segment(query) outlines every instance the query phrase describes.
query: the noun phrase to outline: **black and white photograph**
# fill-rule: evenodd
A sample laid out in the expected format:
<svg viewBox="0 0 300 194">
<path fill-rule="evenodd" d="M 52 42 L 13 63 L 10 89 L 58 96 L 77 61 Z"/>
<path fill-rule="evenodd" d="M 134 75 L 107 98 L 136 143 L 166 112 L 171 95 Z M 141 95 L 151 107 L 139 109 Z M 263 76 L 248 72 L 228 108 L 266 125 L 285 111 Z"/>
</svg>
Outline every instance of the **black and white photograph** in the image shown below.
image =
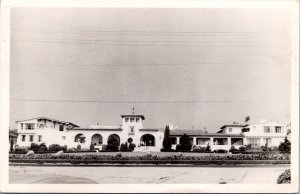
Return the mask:
<svg viewBox="0 0 300 194">
<path fill-rule="evenodd" d="M 1 70 L 3 89 L 1 93 L 1 153 L 7 161 L 1 163 L 5 168 L 0 191 L 29 192 L 156 192 L 220 192 L 224 191 L 241 192 L 298 192 L 299 81 L 299 36 L 298 1 L 283 1 L 272 1 L 247 6 L 238 1 L 236 6 L 228 1 L 222 6 L 199 6 L 199 2 L 176 6 L 170 3 L 159 6 L 150 6 L 142 1 L 131 6 L 124 3 L 110 6 L 79 2 L 73 6 L 57 4 L 50 6 L 30 3 L 23 5 L 17 2 L 0 7 L 5 11 L 2 18 Z"/>
</svg>

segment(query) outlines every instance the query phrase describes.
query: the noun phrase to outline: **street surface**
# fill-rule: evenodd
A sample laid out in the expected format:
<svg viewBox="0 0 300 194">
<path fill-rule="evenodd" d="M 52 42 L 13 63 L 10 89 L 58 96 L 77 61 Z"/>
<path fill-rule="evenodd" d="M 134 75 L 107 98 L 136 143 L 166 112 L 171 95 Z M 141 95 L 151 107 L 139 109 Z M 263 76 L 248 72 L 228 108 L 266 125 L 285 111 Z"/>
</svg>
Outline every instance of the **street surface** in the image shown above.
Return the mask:
<svg viewBox="0 0 300 194">
<path fill-rule="evenodd" d="M 124 166 L 120 167 L 96 166 L 92 167 L 88 166 L 81 167 L 67 166 L 69 167 L 59 166 L 9 166 L 10 179 L 10 183 L 23 183 L 44 184 L 48 183 L 67 184 L 78 183 L 89 184 L 110 184 L 114 183 L 119 184 L 153 184 L 188 183 L 217 183 L 221 184 L 242 183 L 272 183 L 276 184 L 277 177 L 286 169 L 290 169 L 290 165 L 275 165 L 271 166 L 251 167 L 152 167 L 132 167 Z"/>
</svg>

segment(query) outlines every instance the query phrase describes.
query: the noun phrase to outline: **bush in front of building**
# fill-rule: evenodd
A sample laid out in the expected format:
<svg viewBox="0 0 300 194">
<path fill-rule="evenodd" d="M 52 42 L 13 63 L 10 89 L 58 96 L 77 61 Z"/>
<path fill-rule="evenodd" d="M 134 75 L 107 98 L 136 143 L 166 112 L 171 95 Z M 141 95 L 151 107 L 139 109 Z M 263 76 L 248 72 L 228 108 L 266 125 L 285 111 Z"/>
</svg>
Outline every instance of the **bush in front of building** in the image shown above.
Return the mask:
<svg viewBox="0 0 300 194">
<path fill-rule="evenodd" d="M 78 144 L 76 149 L 78 150 L 76 151 L 80 151 L 81 150 L 81 146 L 82 145 Z"/>
<path fill-rule="evenodd" d="M 38 148 L 38 152 L 40 153 L 44 153 L 48 150 L 46 144 L 45 143 L 41 143 Z"/>
<path fill-rule="evenodd" d="M 67 150 L 69 152 L 76 152 L 77 151 L 76 148 L 72 147 Z"/>
<path fill-rule="evenodd" d="M 288 170 L 286 170 L 279 176 L 277 180 L 277 184 L 290 184 L 291 182 L 291 172 L 289 168 Z"/>
<path fill-rule="evenodd" d="M 136 146 L 136 144 L 133 143 L 129 144 L 129 148 L 128 146 L 129 151 L 132 151 L 130 152 L 134 151 L 134 150 Z"/>
<path fill-rule="evenodd" d="M 241 146 L 241 148 L 240 146 L 238 150 L 241 152 L 245 152 L 246 151 L 246 147 L 245 146 Z"/>
<path fill-rule="evenodd" d="M 106 152 L 107 151 L 118 151 L 119 149 L 119 141 L 116 136 L 112 136 L 112 137 L 108 139 L 107 144 Z"/>
<path fill-rule="evenodd" d="M 192 152 L 201 153 L 212 153 L 210 149 L 210 146 L 208 145 L 205 147 L 203 147 L 195 145 L 192 147 Z"/>
<path fill-rule="evenodd" d="M 235 152 L 239 150 L 237 149 L 236 149 L 234 145 L 232 145 L 229 151 L 230 152 Z"/>
<path fill-rule="evenodd" d="M 31 145 L 29 149 L 30 150 L 32 150 L 36 153 L 39 149 L 39 145 L 35 143 L 31 143 Z"/>
<path fill-rule="evenodd" d="M 123 143 L 122 143 L 120 147 L 120 151 L 124 152 L 129 151 L 128 144 L 127 142 Z"/>
<path fill-rule="evenodd" d="M 291 153 L 291 142 L 288 141 L 287 136 L 284 141 L 285 142 L 280 143 L 279 147 L 278 145 L 278 150 L 283 153 Z"/>
<path fill-rule="evenodd" d="M 185 135 L 181 136 L 180 141 L 180 147 L 178 147 L 178 151 L 185 152 L 187 152 L 191 151 L 192 145 L 191 141 L 190 143 L 190 139 L 189 136 L 187 134 L 183 134 Z M 177 146 L 176 149 L 177 151 Z"/>
<path fill-rule="evenodd" d="M 228 151 L 223 149 L 218 149 L 213 151 L 215 152 L 213 153 L 228 153 Z"/>
<path fill-rule="evenodd" d="M 24 147 L 16 145 L 15 149 L 13 153 L 20 154 L 26 154 L 28 152 L 29 148 L 28 147 Z"/>
<path fill-rule="evenodd" d="M 64 150 L 64 147 L 63 147 L 58 144 L 51 144 L 49 147 L 49 151 L 52 152 L 57 152 L 61 150 Z"/>
<path fill-rule="evenodd" d="M 95 150 L 95 146 L 93 142 L 91 142 L 90 146 L 90 150 L 93 151 Z"/>
</svg>

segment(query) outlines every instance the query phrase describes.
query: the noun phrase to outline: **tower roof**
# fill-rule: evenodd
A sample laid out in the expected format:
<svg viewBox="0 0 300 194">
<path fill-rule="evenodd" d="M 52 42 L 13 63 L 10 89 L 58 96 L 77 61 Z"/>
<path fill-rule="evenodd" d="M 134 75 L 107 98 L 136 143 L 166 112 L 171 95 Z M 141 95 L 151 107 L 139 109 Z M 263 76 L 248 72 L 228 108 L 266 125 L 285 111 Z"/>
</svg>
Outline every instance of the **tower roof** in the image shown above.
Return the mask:
<svg viewBox="0 0 300 194">
<path fill-rule="evenodd" d="M 144 115 L 137 115 L 133 114 L 130 114 L 126 115 L 121 115 L 122 118 L 127 117 L 138 117 L 143 119 L 141 120 L 145 120 L 145 119 Z"/>
</svg>

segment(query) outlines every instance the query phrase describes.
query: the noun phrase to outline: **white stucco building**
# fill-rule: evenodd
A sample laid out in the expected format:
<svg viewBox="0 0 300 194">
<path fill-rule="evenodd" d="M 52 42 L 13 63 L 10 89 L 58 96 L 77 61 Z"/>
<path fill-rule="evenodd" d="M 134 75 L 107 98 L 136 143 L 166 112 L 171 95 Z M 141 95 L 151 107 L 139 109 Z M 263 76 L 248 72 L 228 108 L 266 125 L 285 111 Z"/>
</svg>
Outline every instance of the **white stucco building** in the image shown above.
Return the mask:
<svg viewBox="0 0 300 194">
<path fill-rule="evenodd" d="M 114 136 L 118 139 L 120 144 L 131 141 L 136 145 L 135 151 L 159 151 L 163 146 L 164 128 L 145 128 L 143 124 L 144 115 L 128 114 L 130 115 L 121 115 L 121 124 L 116 126 L 93 125 L 89 127 L 81 127 L 71 122 L 61 121 L 45 117 L 41 117 L 19 121 L 16 121 L 18 128 L 18 132 L 17 145 L 22 146 L 29 146 L 33 143 L 44 143 L 48 146 L 52 144 L 58 144 L 62 146 L 67 145 L 69 149 L 72 147 L 76 148 L 79 144 L 83 148 L 89 149 L 92 144 L 101 151 L 103 145 L 107 144 L 108 139 Z M 261 146 L 266 145 L 270 147 L 279 145 L 284 139 L 287 134 L 285 126 L 279 123 L 263 121 L 258 123 L 249 123 L 241 124 L 235 123 L 222 126 L 220 130 L 216 133 L 205 133 L 201 130 L 193 129 L 182 129 L 174 128 L 173 124 L 169 124 L 171 141 L 172 141 L 172 148 L 175 149 L 177 144 L 179 144 L 180 138 L 183 134 L 187 134 L 190 138 L 191 143 L 200 147 L 210 145 L 212 151 L 220 149 L 229 150 L 233 144 L 237 149 L 242 146 L 248 144 L 255 146 Z"/>
<path fill-rule="evenodd" d="M 44 143 L 48 146 L 52 144 L 58 144 L 62 146 L 67 145 L 68 148 L 72 147 L 76 148 L 79 144 L 83 148 L 90 148 L 91 142 L 96 146 L 94 147 L 101 150 L 103 145 L 107 143 L 108 139 L 113 136 L 117 137 L 119 144 L 127 142 L 130 138 L 136 146 L 135 151 L 161 151 L 164 132 L 160 129 L 150 128 L 144 128 L 143 124 L 144 116 L 132 114 L 130 115 L 121 115 L 122 121 L 121 125 L 115 126 L 92 125 L 91 127 L 80 127 L 74 123 L 56 120 L 45 117 L 40 117 L 16 122 L 18 126 L 18 134 L 17 145 L 22 146 L 29 146 L 33 143 Z"/>
</svg>

